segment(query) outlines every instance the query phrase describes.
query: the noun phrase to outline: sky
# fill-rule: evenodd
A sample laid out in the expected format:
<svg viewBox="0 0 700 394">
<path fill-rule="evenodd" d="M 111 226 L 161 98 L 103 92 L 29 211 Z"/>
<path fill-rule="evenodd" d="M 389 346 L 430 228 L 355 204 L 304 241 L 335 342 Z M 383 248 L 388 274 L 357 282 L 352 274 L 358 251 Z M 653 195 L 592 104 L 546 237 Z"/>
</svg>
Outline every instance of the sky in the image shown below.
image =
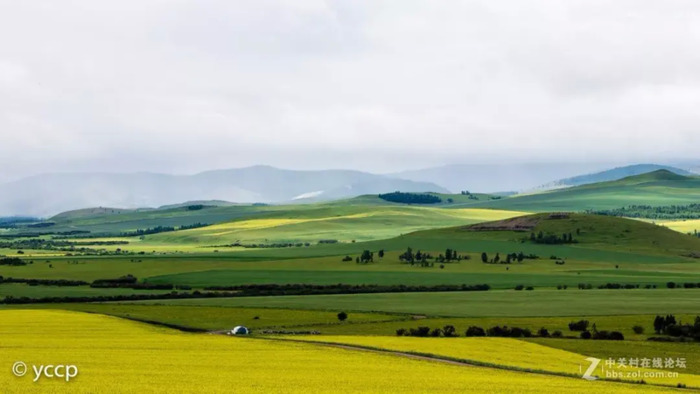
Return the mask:
<svg viewBox="0 0 700 394">
<path fill-rule="evenodd" d="M 689 0 L 588 0 L 412 1 L 222 0 L 24 1 L 0 0 L 0 181 L 40 173 L 63 171 L 146 171 L 179 173 L 262 164 L 299 169 L 346 168 L 383 172 L 453 163 L 534 162 L 657 162 L 696 158 L 700 135 L 700 2 Z"/>
</svg>

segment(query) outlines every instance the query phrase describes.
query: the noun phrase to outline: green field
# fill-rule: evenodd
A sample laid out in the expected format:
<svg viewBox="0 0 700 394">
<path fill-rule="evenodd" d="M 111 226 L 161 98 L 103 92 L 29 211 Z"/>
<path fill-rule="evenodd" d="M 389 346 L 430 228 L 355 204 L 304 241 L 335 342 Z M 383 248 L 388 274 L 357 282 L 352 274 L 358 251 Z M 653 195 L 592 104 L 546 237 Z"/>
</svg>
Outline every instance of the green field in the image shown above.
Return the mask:
<svg viewBox="0 0 700 394">
<path fill-rule="evenodd" d="M 246 307 L 267 307 L 282 308 L 400 313 L 463 317 L 550 316 L 607 315 L 685 313 L 697 313 L 700 300 L 700 289 L 610 290 L 570 290 L 517 291 L 513 290 L 461 292 L 359 294 L 264 297 L 250 297 L 203 299 L 162 300 L 158 304 L 177 305 L 227 306 Z M 149 301 L 137 301 L 136 303 L 145 304 L 154 303 Z"/>
</svg>

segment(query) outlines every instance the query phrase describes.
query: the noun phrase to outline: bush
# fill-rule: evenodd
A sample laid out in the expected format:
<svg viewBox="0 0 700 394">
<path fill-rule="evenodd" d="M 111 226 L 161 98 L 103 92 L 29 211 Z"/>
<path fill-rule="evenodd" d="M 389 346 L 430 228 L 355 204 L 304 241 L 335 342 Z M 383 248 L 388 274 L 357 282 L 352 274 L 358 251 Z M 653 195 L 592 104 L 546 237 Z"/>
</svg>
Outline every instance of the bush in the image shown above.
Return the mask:
<svg viewBox="0 0 700 394">
<path fill-rule="evenodd" d="M 435 328 L 430 332 L 430 336 L 435 337 L 440 337 L 442 334 L 442 330 L 439 328 Z"/>
<path fill-rule="evenodd" d="M 486 335 L 486 334 L 483 328 L 475 326 L 471 326 L 465 331 L 465 336 L 470 337 L 482 337 Z"/>
<path fill-rule="evenodd" d="M 516 338 L 521 337 L 531 337 L 532 335 L 531 330 L 517 327 L 495 326 L 488 329 L 487 332 L 488 336 L 499 337 L 512 337 Z"/>
<path fill-rule="evenodd" d="M 526 287 L 523 285 L 519 285 L 515 286 L 514 290 L 518 290 L 519 291 L 524 289 Z"/>
<path fill-rule="evenodd" d="M 568 325 L 570 331 L 587 331 L 589 325 L 589 321 L 585 320 L 581 320 L 577 322 L 570 322 Z"/>
<path fill-rule="evenodd" d="M 550 335 L 547 329 L 543 327 L 538 330 L 537 335 L 541 337 L 549 337 Z"/>
<path fill-rule="evenodd" d="M 340 322 L 345 321 L 348 317 L 347 313 L 345 312 L 341 312 L 337 314 L 337 317 Z"/>
<path fill-rule="evenodd" d="M 634 327 L 633 325 L 633 330 L 635 334 L 642 334 L 644 333 L 644 329 L 643 327 L 639 325 L 635 325 Z"/>
<path fill-rule="evenodd" d="M 611 331 L 613 332 L 606 331 L 602 330 L 604 331 L 595 331 L 592 335 L 592 339 L 599 340 L 624 340 L 624 338 L 623 334 L 617 331 Z"/>
<path fill-rule="evenodd" d="M 408 329 L 411 336 L 422 337 L 427 337 L 430 333 L 430 328 L 428 327 L 419 327 L 415 329 L 413 328 Z"/>
<path fill-rule="evenodd" d="M 591 335 L 590 331 L 583 331 L 582 333 L 581 331 L 580 337 L 583 339 L 591 339 L 592 335 Z"/>
<path fill-rule="evenodd" d="M 396 330 L 396 335 L 399 336 L 404 336 L 408 335 L 408 331 L 406 329 L 402 328 Z"/>
<path fill-rule="evenodd" d="M 564 336 L 560 330 L 555 330 L 551 335 L 552 338 L 560 338 Z"/>
<path fill-rule="evenodd" d="M 457 337 L 458 335 L 454 326 L 450 325 L 447 325 L 443 327 L 442 331 L 444 336 L 447 337 Z"/>
<path fill-rule="evenodd" d="M 530 291 L 534 290 L 534 287 L 530 286 L 529 286 L 524 290 Z"/>
</svg>

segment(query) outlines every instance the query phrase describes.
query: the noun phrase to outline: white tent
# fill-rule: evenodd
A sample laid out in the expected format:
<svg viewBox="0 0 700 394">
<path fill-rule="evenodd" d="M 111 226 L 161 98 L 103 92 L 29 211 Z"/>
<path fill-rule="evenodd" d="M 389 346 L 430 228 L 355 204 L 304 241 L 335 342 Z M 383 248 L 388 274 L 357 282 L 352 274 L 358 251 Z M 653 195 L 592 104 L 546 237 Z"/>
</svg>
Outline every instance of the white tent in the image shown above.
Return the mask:
<svg viewBox="0 0 700 394">
<path fill-rule="evenodd" d="M 233 335 L 247 335 L 250 333 L 249 329 L 243 326 L 237 326 L 231 330 L 230 334 Z"/>
</svg>

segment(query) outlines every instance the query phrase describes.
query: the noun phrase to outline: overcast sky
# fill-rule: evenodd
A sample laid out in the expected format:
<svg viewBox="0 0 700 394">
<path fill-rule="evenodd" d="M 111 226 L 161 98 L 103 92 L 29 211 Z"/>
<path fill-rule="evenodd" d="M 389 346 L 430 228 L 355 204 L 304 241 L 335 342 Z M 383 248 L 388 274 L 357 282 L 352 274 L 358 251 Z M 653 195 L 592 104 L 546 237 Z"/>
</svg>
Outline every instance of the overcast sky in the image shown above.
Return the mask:
<svg viewBox="0 0 700 394">
<path fill-rule="evenodd" d="M 697 157 L 700 137 L 700 2 L 692 0 L 412 1 L 218 0 L 27 1 L 0 0 L 0 180 L 36 173 L 58 171 L 159 171 L 184 173 L 265 163 L 288 168 L 355 168 L 379 172 L 449 163 L 553 161 L 659 161 Z"/>
</svg>

